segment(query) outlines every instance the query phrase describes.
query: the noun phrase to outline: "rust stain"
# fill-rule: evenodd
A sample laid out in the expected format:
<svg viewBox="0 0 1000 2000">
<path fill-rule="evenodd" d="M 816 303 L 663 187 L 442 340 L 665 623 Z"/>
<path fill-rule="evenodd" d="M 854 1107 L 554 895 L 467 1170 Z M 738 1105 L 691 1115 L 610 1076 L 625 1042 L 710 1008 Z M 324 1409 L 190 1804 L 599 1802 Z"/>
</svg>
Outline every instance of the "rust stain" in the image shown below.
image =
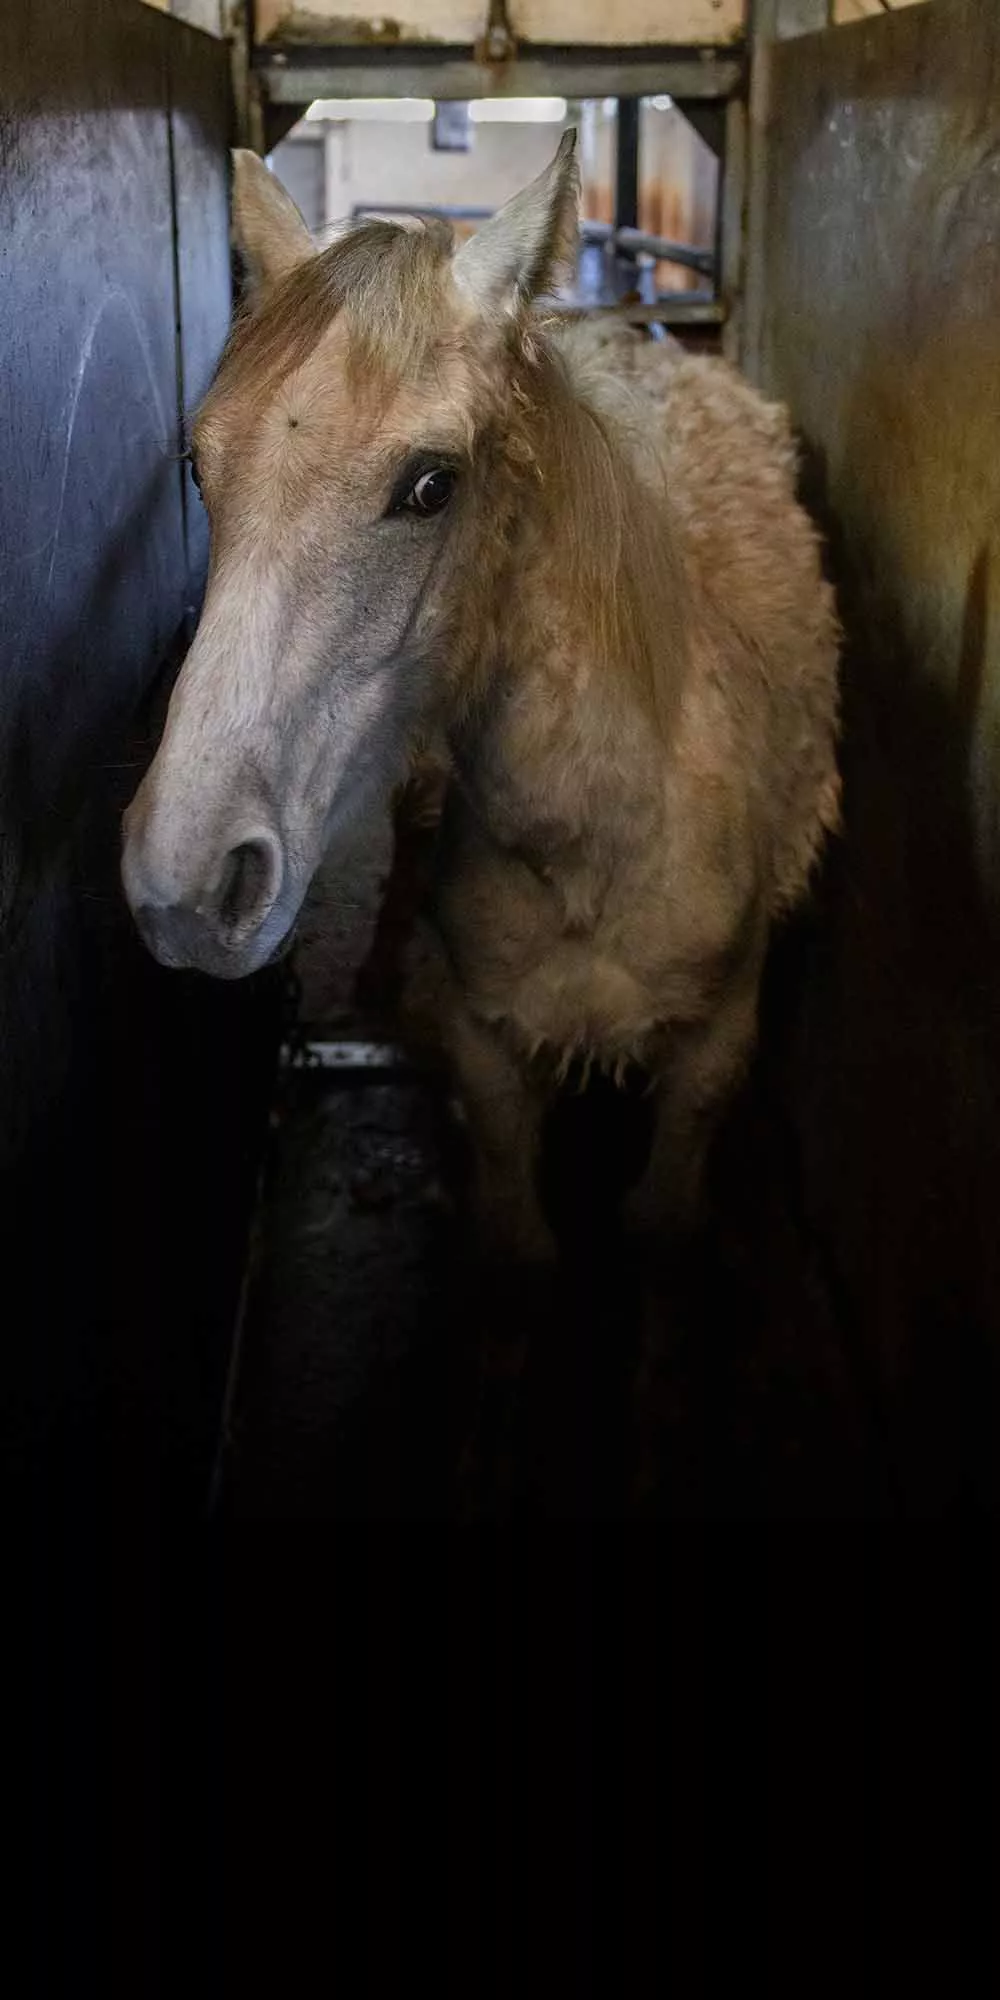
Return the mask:
<svg viewBox="0 0 1000 2000">
<path fill-rule="evenodd" d="M 385 46 L 440 43 L 441 37 L 390 17 L 335 17 L 317 14 L 307 9 L 293 8 L 279 18 L 264 39 L 269 42 L 306 44 L 312 46 L 331 44 L 343 46 Z"/>
<path fill-rule="evenodd" d="M 449 38 L 431 32 L 408 21 L 389 16 L 334 16 L 315 12 L 308 8 L 292 6 L 259 38 L 262 44 L 284 44 L 344 47 L 382 47 L 422 45 L 445 46 Z M 489 33 L 484 33 L 476 44 L 476 59 L 495 68 L 504 58 L 490 46 Z M 745 35 L 743 23 L 733 23 L 716 45 L 721 48 L 742 46 Z M 516 35 L 510 30 L 510 47 L 506 52 L 507 58 L 514 53 L 517 45 Z M 709 7 L 720 12 L 726 0 L 708 0 Z M 610 48 L 615 44 L 611 41 L 605 45 Z"/>
</svg>

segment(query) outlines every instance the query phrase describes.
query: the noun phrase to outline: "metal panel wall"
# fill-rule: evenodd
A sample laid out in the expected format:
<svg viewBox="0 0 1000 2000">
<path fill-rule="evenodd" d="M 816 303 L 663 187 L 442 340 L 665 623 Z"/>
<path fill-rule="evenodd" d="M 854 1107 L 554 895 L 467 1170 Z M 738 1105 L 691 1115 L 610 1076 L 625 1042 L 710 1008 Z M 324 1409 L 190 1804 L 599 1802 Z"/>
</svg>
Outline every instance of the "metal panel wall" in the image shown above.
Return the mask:
<svg viewBox="0 0 1000 2000">
<path fill-rule="evenodd" d="M 4 359 L 0 422 L 0 1145 L 4 1255 L 0 1412 L 4 1469 L 26 1471 L 44 1495 L 135 1504 L 140 1487 L 194 1501 L 204 1498 L 239 1281 L 260 1119 L 260 1077 L 271 999 L 162 974 L 137 943 L 118 882 L 119 819 L 155 737 L 166 663 L 178 658 L 202 576 L 206 539 L 181 455 L 182 400 L 203 390 L 226 330 L 230 303 L 226 168 L 230 110 L 225 46 L 130 0 L 8 0 L 0 16 L 0 336 Z"/>
<path fill-rule="evenodd" d="M 807 440 L 817 501 L 826 510 L 848 632 L 845 696 L 846 834 L 826 883 L 799 1011 L 793 1095 L 803 1140 L 804 1197 L 836 1270 L 843 1304 L 874 1370 L 903 1481 L 915 1503 L 938 1509 L 973 1487 L 993 1500 L 1000 1317 L 1000 610 L 1000 20 L 993 0 L 934 0 L 934 4 L 781 45 L 773 56 L 762 353 L 765 385 L 788 400 Z"/>
</svg>

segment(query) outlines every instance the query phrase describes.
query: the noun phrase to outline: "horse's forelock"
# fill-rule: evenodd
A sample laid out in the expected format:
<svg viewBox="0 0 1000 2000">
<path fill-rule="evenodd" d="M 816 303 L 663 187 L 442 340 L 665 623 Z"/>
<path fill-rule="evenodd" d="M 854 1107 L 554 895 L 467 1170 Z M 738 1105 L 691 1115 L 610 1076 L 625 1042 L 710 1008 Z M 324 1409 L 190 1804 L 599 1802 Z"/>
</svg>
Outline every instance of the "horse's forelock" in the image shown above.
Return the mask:
<svg viewBox="0 0 1000 2000">
<path fill-rule="evenodd" d="M 349 325 L 348 359 L 354 369 L 402 375 L 436 334 L 440 274 L 451 247 L 451 230 L 434 223 L 412 227 L 375 219 L 352 225 L 313 257 L 296 267 L 275 289 L 262 308 L 238 314 L 217 373 L 215 389 L 226 397 L 244 392 L 272 393 L 288 375 L 303 364 L 336 318 L 344 313 Z"/>
</svg>

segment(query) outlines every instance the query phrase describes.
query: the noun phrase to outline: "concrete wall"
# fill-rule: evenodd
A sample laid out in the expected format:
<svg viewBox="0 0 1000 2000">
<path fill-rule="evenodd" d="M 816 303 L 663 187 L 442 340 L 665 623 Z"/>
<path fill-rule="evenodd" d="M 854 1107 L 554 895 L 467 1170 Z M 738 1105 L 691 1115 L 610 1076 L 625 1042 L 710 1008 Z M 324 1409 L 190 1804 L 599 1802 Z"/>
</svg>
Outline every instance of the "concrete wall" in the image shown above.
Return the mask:
<svg viewBox="0 0 1000 2000">
<path fill-rule="evenodd" d="M 352 121 L 327 127 L 327 220 L 349 215 L 353 204 L 405 203 L 458 204 L 495 208 L 543 169 L 556 151 L 560 127 L 546 124 L 484 124 L 476 128 L 470 153 L 434 152 L 428 124 L 384 124 Z"/>
<path fill-rule="evenodd" d="M 1000 229 L 1000 13 L 993 0 L 938 1 L 781 46 L 773 66 L 762 370 L 767 388 L 787 399 L 809 445 L 813 494 L 826 514 L 848 636 L 845 669 L 846 833 L 821 889 L 814 929 L 802 946 L 780 1050 L 800 1143 L 803 1203 L 830 1259 L 859 1350 L 879 1386 L 901 1473 L 925 1505 L 954 1504 L 966 1483 L 992 1493 L 1000 1326 Z"/>
</svg>

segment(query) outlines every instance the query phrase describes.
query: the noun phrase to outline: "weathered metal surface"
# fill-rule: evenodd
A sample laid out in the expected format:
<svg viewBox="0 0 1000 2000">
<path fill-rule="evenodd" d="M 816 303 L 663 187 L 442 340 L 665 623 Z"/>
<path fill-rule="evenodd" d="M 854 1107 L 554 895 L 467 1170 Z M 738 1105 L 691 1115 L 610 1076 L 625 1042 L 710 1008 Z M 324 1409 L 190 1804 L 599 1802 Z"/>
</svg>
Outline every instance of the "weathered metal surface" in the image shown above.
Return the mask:
<svg viewBox="0 0 1000 2000">
<path fill-rule="evenodd" d="M 297 5 L 294 0 L 253 0 L 254 32 L 259 41 L 329 42 L 350 45 L 391 45 L 422 42 L 473 43 L 484 29 L 487 13 L 486 0 L 432 0 L 430 5 L 414 0 L 406 8 L 385 10 L 340 4 L 342 0 L 312 0 L 310 5 Z"/>
<path fill-rule="evenodd" d="M 725 107 L 725 139 L 723 155 L 722 182 L 716 222 L 716 258 L 719 291 L 726 310 L 726 321 L 723 343 L 724 356 L 733 363 L 738 363 L 741 349 L 743 301 L 747 159 L 747 120 L 745 103 L 735 97 Z"/>
<path fill-rule="evenodd" d="M 756 26 L 758 33 L 762 29 L 780 39 L 819 31 L 829 26 L 832 19 L 832 0 L 762 0 L 758 0 Z"/>
<path fill-rule="evenodd" d="M 8 0 L 0 15 L 0 317 L 4 378 L 0 409 L 0 1073 L 0 1152 L 4 1343 L 0 1385 L 3 1461 L 84 1508 L 106 1496 L 137 1505 L 142 1487 L 196 1501 L 209 1465 L 245 1226 L 265 1002 L 260 993 L 225 993 L 162 973 L 141 949 L 123 906 L 118 879 L 119 819 L 155 739 L 160 671 L 178 658 L 205 548 L 181 459 L 181 383 L 192 397 L 205 385 L 228 320 L 226 192 L 227 54 L 224 46 L 130 0 Z"/>
<path fill-rule="evenodd" d="M 743 30 L 745 0 L 618 0 L 613 9 L 603 0 L 508 0 L 506 15 L 514 39 L 545 43 L 717 43 L 732 39 Z M 344 5 L 344 0 L 311 0 L 304 6 L 293 0 L 255 0 L 256 33 L 261 40 L 322 42 L 392 46 L 426 40 L 446 43 L 477 42 L 484 32 L 489 14 L 488 0 L 409 0 L 401 9 Z"/>
<path fill-rule="evenodd" d="M 738 359 L 753 378 L 759 376 L 764 298 L 767 219 L 767 180 L 770 164 L 768 141 L 772 62 L 778 42 L 825 29 L 832 23 L 831 0 L 754 0 L 749 26 L 747 127 L 745 150 L 745 205 L 738 239 L 746 252 L 744 284 L 728 347 L 731 358 Z"/>
<path fill-rule="evenodd" d="M 167 76 L 162 40 L 170 25 L 134 8 L 104 6 L 77 8 L 76 34 L 102 45 L 102 63 L 82 66 L 71 20 L 57 31 L 49 8 L 6 7 L 0 24 L 4 135 L 0 297 L 6 392 L 0 406 L 0 442 L 5 470 L 1 504 L 0 629 L 3 635 L 3 704 L 0 730 L 5 768 L 52 803 L 73 783 L 83 758 L 135 704 L 142 689 L 137 663 L 162 656 L 176 628 L 185 582 L 185 555 L 178 497 L 176 367 Z M 7 870 L 12 839 L 27 838 L 35 817 L 27 808 L 5 832 Z M 7 919 L 20 874 L 14 869 L 8 881 Z M 39 108 L 46 60 L 50 79 Z M 27 729 L 31 748 L 16 738 Z"/>
<path fill-rule="evenodd" d="M 175 219 L 177 305 L 180 331 L 179 384 L 183 433 L 210 384 L 232 301 L 228 184 L 223 153 L 232 135 L 232 109 L 227 64 L 213 57 L 207 61 L 203 44 L 198 35 L 176 36 L 171 44 L 170 116 Z M 207 518 L 185 462 L 182 468 L 184 514 L 192 601 L 198 597 L 208 558 Z"/>
<path fill-rule="evenodd" d="M 588 309 L 588 315 L 596 317 L 616 317 L 632 325 L 690 327 L 719 327 L 725 323 L 726 311 L 724 303 L 712 298 L 688 294 L 654 303 L 626 303 L 611 305 L 599 305 Z"/>
<path fill-rule="evenodd" d="M 846 837 L 833 868 L 806 984 L 796 1094 L 805 1140 L 805 1195 L 831 1246 L 860 1339 L 877 1364 L 891 1422 L 924 1505 L 953 1502 L 966 1480 L 992 1492 L 1000 1331 L 1000 938 L 1000 18 L 992 0 L 938 0 L 933 4 L 779 47 L 772 66 L 762 368 L 765 386 L 788 400 L 807 441 L 829 518 L 850 641 L 846 669 Z"/>
<path fill-rule="evenodd" d="M 328 53 L 318 48 L 272 52 L 264 45 L 254 56 L 269 99 L 276 104 L 305 105 L 318 99 L 395 95 L 428 96 L 440 101 L 466 101 L 488 94 L 517 97 L 563 95 L 569 98 L 663 94 L 688 100 L 725 99 L 738 87 L 743 71 L 738 57 L 708 53 L 681 55 L 670 49 L 531 49 L 497 71 L 486 71 L 464 47 L 448 50 L 410 46 L 390 51 L 346 48 Z"/>
<path fill-rule="evenodd" d="M 734 39 L 743 31 L 746 9 L 745 0 L 618 0 L 612 9 L 602 0 L 511 0 L 508 9 L 515 35 L 534 42 L 607 42 L 716 43 Z"/>
</svg>

